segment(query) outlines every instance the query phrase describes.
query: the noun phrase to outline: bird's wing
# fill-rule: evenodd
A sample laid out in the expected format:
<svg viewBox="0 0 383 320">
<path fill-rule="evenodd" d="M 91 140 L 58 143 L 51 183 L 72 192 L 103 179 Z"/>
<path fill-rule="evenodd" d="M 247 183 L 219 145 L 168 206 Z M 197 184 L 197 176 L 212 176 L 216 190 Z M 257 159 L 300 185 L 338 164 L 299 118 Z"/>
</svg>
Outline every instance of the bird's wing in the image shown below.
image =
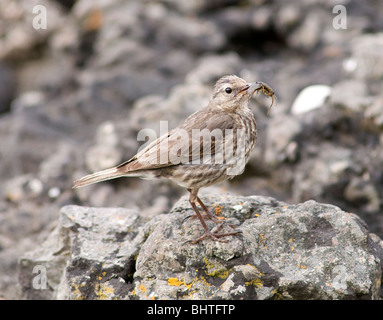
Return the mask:
<svg viewBox="0 0 383 320">
<path fill-rule="evenodd" d="M 174 165 L 189 163 L 213 163 L 216 159 L 220 160 L 223 155 L 223 150 L 225 141 L 232 140 L 234 120 L 230 115 L 224 115 L 217 113 L 212 114 L 206 113 L 196 113 L 192 115 L 186 120 L 184 124 L 170 131 L 148 145 L 129 160 L 121 164 L 117 167 L 119 171 L 128 172 L 139 170 L 148 170 L 166 167 Z"/>
<path fill-rule="evenodd" d="M 199 121 L 199 126 L 194 125 L 193 129 L 185 128 L 190 134 L 188 156 L 188 162 L 185 158 L 184 164 L 187 162 L 196 164 L 203 163 L 208 164 L 225 162 L 225 157 L 224 153 L 226 145 L 233 141 L 234 118 L 230 115 L 219 113 L 208 114 L 204 120 L 205 121 Z"/>
<path fill-rule="evenodd" d="M 154 169 L 171 165 L 165 159 L 165 153 L 168 148 L 165 148 L 165 145 L 174 130 L 172 130 L 152 142 L 147 146 L 137 153 L 137 154 L 127 161 L 117 166 L 117 169 L 120 171 L 129 172 L 139 170 L 145 170 Z"/>
</svg>

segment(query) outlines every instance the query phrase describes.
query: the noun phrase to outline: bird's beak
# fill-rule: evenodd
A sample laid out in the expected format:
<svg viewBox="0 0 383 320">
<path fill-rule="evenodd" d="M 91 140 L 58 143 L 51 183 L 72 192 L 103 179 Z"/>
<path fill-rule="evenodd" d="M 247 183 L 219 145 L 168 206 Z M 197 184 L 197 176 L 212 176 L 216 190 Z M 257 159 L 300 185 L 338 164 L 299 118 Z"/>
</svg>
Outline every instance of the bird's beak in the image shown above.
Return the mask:
<svg viewBox="0 0 383 320">
<path fill-rule="evenodd" d="M 255 92 L 256 90 L 261 88 L 261 85 L 259 83 L 255 82 L 251 83 L 249 83 L 243 86 L 239 92 L 243 94 L 246 93 L 250 96 L 252 96 Z"/>
</svg>

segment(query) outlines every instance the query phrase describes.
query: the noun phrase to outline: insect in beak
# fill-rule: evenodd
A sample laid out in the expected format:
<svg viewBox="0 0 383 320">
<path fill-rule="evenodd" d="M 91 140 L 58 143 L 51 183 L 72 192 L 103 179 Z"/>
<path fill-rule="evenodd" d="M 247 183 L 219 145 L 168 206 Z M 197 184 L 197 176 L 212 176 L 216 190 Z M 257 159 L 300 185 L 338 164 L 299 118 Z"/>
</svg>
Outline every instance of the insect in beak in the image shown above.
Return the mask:
<svg viewBox="0 0 383 320">
<path fill-rule="evenodd" d="M 254 83 L 254 84 L 258 84 L 260 86 L 254 90 L 258 93 L 260 91 L 265 95 L 269 97 L 271 97 L 272 100 L 267 112 L 267 115 L 269 115 L 271 108 L 274 104 L 275 101 L 278 102 L 278 100 L 273 89 L 270 86 L 263 82 L 259 81 L 255 82 Z"/>
</svg>

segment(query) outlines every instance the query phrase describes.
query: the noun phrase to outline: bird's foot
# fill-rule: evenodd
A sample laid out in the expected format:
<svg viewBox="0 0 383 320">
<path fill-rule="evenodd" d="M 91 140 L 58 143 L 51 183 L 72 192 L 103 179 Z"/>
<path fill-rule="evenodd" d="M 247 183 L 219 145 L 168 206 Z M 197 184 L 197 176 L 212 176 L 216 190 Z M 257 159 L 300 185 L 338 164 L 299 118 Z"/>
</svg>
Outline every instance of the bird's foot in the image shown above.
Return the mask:
<svg viewBox="0 0 383 320">
<path fill-rule="evenodd" d="M 223 225 L 228 226 L 234 229 L 238 227 L 236 224 L 230 223 L 228 223 L 224 220 L 229 220 L 230 218 L 210 216 L 206 214 L 202 214 L 201 216 L 204 220 L 208 219 L 220 225 Z M 182 223 L 184 223 L 186 219 L 194 219 L 199 217 L 195 214 L 191 214 L 193 215 L 186 216 L 182 221 Z"/>
<path fill-rule="evenodd" d="M 238 226 L 234 224 L 227 223 L 225 220 L 229 220 L 230 218 L 223 217 L 221 216 L 217 217 L 210 213 L 211 214 L 208 214 L 204 213 L 206 214 L 201 214 L 201 216 L 204 220 L 208 219 L 216 223 L 217 224 L 227 225 L 231 227 L 232 228 L 237 228 Z M 182 222 L 182 223 L 189 218 L 194 219 L 199 217 L 195 214 L 191 215 L 189 215 L 184 218 Z"/>
<path fill-rule="evenodd" d="M 206 233 L 202 236 L 194 240 L 189 240 L 184 242 L 184 244 L 189 242 L 193 244 L 195 244 L 207 238 L 209 238 L 215 241 L 226 243 L 229 241 L 221 239 L 222 237 L 239 235 L 242 232 L 239 230 L 232 232 L 218 233 L 221 228 L 222 230 L 223 225 L 221 225 L 217 227 L 217 231 L 212 231 L 204 232 Z"/>
<path fill-rule="evenodd" d="M 213 215 L 210 213 L 202 213 L 201 216 L 204 220 L 208 219 L 216 223 L 220 223 L 224 222 L 222 220 L 228 219 L 224 217 L 217 217 Z M 193 214 L 185 217 L 183 221 L 190 218 L 193 219 L 198 218 L 197 214 Z"/>
</svg>

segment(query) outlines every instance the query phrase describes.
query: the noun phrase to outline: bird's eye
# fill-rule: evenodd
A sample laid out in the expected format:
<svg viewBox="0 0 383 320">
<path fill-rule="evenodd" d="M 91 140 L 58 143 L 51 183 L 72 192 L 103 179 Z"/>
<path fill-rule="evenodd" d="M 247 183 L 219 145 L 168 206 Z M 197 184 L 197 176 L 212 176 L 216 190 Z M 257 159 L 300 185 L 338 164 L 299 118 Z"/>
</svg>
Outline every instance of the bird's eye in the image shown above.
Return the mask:
<svg viewBox="0 0 383 320">
<path fill-rule="evenodd" d="M 232 89 L 229 87 L 228 86 L 225 90 L 225 92 L 229 94 L 232 93 Z"/>
</svg>

